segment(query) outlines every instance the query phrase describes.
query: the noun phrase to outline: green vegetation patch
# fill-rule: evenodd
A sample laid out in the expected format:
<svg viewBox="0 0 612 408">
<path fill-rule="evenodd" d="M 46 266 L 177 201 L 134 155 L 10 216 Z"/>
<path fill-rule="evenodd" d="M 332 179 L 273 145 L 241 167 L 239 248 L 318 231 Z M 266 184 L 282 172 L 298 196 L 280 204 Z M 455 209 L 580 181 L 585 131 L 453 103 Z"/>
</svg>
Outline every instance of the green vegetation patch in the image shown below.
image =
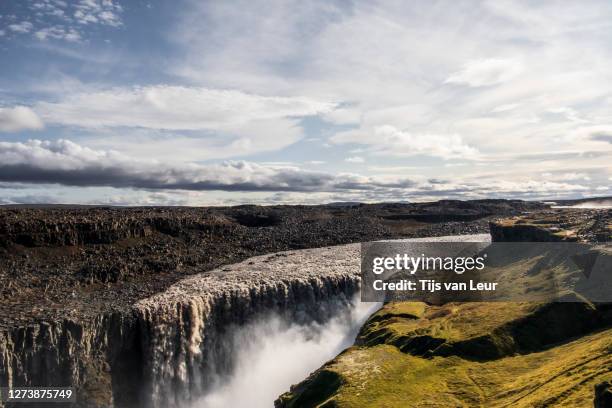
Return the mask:
<svg viewBox="0 0 612 408">
<path fill-rule="evenodd" d="M 592 407 L 595 387 L 612 377 L 612 330 L 606 330 L 540 352 L 503 358 L 485 362 L 471 361 L 454 356 L 425 358 L 403 353 L 395 347 L 387 344 L 351 348 L 326 365 L 325 372 L 335 372 L 341 385 L 332 396 L 326 395 L 322 403 L 296 405 L 291 403 L 298 400 L 308 387 L 296 387 L 293 393 L 284 394 L 280 407 L 345 407 L 349 408 L 368 407 L 520 407 Z"/>
</svg>

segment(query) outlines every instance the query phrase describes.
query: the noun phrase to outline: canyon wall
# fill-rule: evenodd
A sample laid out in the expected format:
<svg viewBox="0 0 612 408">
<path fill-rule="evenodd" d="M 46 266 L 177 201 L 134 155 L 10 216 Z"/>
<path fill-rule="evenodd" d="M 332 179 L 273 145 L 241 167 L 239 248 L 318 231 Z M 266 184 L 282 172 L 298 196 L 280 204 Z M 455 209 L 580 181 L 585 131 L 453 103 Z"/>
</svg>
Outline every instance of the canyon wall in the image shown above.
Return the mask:
<svg viewBox="0 0 612 408">
<path fill-rule="evenodd" d="M 103 314 L 91 320 L 73 321 L 68 319 L 39 323 L 0 332 L 0 382 L 15 386 L 39 385 L 60 386 L 72 385 L 76 389 L 80 406 L 119 406 L 178 407 L 203 394 L 215 377 L 231 374 L 232 356 L 228 341 L 232 329 L 266 313 L 277 312 L 297 321 L 325 321 L 349 305 L 350 299 L 359 290 L 359 245 L 349 245 L 339 247 L 303 250 L 256 257 L 243 262 L 186 278 L 169 287 L 166 291 L 136 302 L 128 313 Z"/>
</svg>

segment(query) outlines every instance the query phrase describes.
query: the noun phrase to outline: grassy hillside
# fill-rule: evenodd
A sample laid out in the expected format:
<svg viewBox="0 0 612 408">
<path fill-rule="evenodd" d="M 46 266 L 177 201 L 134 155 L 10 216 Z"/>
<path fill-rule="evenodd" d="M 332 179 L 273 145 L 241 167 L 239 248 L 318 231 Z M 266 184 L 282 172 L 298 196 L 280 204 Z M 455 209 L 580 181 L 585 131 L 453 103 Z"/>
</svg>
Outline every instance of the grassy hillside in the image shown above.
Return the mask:
<svg viewBox="0 0 612 408">
<path fill-rule="evenodd" d="M 355 346 L 345 351 L 277 401 L 277 406 L 288 407 L 544 407 L 593 407 L 594 386 L 612 378 L 612 329 L 596 329 L 604 324 L 602 312 L 588 304 L 560 303 L 547 305 L 520 303 L 475 303 L 453 304 L 435 307 L 417 303 L 400 302 L 388 304 L 366 323 Z M 580 325 L 581 318 L 589 322 Z M 579 336 L 589 330 L 589 335 Z M 563 328 L 554 328 L 557 323 Z"/>
<path fill-rule="evenodd" d="M 330 407 L 355 408 L 430 407 L 612 407 L 612 305 L 609 300 L 612 249 L 605 243 L 610 241 L 610 212 L 570 212 L 555 211 L 544 214 L 532 214 L 491 223 L 492 238 L 507 244 L 487 247 L 489 258 L 487 267 L 480 275 L 481 280 L 499 282 L 500 288 L 492 299 L 474 293 L 459 303 L 457 297 L 426 297 L 429 303 L 400 301 L 387 303 L 364 324 L 353 346 L 319 369 L 276 401 L 276 406 L 285 408 Z M 581 244 L 525 244 L 525 242 L 564 242 L 577 241 Z M 583 248 L 585 242 L 601 243 Z M 514 301 L 498 302 L 491 299 Z"/>
</svg>

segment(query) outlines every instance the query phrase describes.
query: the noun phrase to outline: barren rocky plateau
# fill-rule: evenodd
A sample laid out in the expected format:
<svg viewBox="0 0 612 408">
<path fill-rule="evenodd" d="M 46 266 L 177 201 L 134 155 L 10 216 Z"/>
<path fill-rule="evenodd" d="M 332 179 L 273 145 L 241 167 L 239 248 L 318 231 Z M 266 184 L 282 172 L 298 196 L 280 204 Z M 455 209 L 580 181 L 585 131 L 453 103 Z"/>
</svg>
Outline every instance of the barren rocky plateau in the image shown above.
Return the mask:
<svg viewBox="0 0 612 408">
<path fill-rule="evenodd" d="M 545 210 L 545 205 L 535 202 L 496 200 L 450 201 L 410 204 L 363 204 L 341 203 L 319 206 L 249 206 L 194 208 L 160 207 L 135 208 L 50 206 L 0 207 L 0 280 L 4 283 L 0 289 L 0 327 L 14 327 L 34 322 L 67 317 L 73 320 L 111 311 L 125 310 L 138 301 L 160 292 L 183 277 L 241 261 L 252 256 L 286 250 L 320 247 L 379 239 L 477 233 L 488 232 L 491 219 Z"/>
<path fill-rule="evenodd" d="M 335 259 L 329 259 L 304 271 L 257 272 L 251 263 L 254 256 L 276 253 L 272 258 L 297 249 L 317 248 L 382 239 L 426 237 L 465 234 L 491 233 L 493 240 L 610 241 L 612 210 L 554 209 L 544 203 L 500 200 L 450 201 L 415 204 L 365 204 L 341 203 L 319 206 L 257 206 L 190 208 L 163 207 L 143 208 L 43 206 L 0 207 L 0 278 L 2 282 L 0 308 L 0 382 L 16 385 L 72 384 L 85 406 L 181 406 L 179 395 L 197 395 L 207 383 L 201 373 L 207 373 L 210 356 L 229 357 L 215 345 L 221 344 L 225 322 L 241 322 L 272 304 L 284 303 L 289 313 L 301 310 L 300 304 L 315 309 L 321 300 L 341 299 L 358 291 L 358 277 L 353 274 L 333 275 L 328 267 Z M 173 384 L 172 389 L 161 392 L 149 389 L 156 384 Z M 203 295 L 182 296 L 185 284 Z M 200 374 L 184 377 L 184 366 Z M 171 296 L 167 303 L 162 296 Z"/>
</svg>

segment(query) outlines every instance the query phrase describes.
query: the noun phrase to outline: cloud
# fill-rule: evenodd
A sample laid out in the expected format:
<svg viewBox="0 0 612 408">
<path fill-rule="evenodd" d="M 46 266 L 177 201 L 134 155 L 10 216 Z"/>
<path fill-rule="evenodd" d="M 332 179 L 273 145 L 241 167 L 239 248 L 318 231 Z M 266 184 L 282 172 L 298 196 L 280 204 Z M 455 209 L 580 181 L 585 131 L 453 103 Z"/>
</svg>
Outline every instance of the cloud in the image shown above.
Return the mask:
<svg viewBox="0 0 612 408">
<path fill-rule="evenodd" d="M 67 29 L 58 25 L 53 27 L 49 27 L 36 31 L 35 36 L 37 38 L 44 41 L 50 38 L 55 39 L 65 40 L 71 42 L 77 42 L 81 40 L 81 36 L 79 32 L 72 28 Z"/>
<path fill-rule="evenodd" d="M 26 2 L 29 13 L 32 17 L 31 21 L 25 20 L 8 25 L 8 29 L 17 34 L 25 34 L 32 33 L 35 38 L 41 41 L 56 40 L 71 42 L 78 42 L 82 40 L 89 29 L 95 26 L 104 26 L 115 28 L 122 26 L 123 22 L 121 16 L 123 9 L 115 0 L 79 0 L 68 3 L 60 0 L 41 0 L 34 2 Z"/>
<path fill-rule="evenodd" d="M 510 111 L 515 109 L 520 105 L 516 103 L 512 103 L 514 104 L 509 104 L 501 105 L 496 107 L 491 110 L 492 113 L 497 113 Z"/>
<path fill-rule="evenodd" d="M 332 110 L 337 104 L 305 97 L 284 97 L 255 95 L 233 90 L 223 90 L 203 88 L 159 85 L 155 86 L 128 88 L 117 88 L 96 92 L 70 94 L 58 102 L 41 102 L 36 105 L 36 109 L 47 122 L 51 123 L 89 128 L 114 127 L 136 127 L 154 129 L 189 130 L 230 130 L 241 127 L 252 122 L 297 117 L 311 116 Z"/>
<path fill-rule="evenodd" d="M 414 185 L 411 180 L 375 180 L 370 178 L 352 175 L 343 175 L 333 176 L 327 173 L 307 171 L 294 167 L 265 166 L 242 161 L 208 165 L 188 164 L 170 165 L 151 160 L 135 160 L 118 152 L 93 150 L 66 140 L 59 140 L 54 142 L 33 140 L 26 143 L 0 142 L 0 181 L 12 182 L 60 184 L 70 186 L 110 186 L 120 188 L 163 189 L 243 191 L 318 191 L 352 189 L 369 189 L 377 187 L 394 187 Z"/>
<path fill-rule="evenodd" d="M 26 33 L 30 32 L 33 28 L 33 24 L 31 22 L 27 21 L 23 21 L 21 22 L 8 25 L 8 29 L 16 33 Z"/>
<path fill-rule="evenodd" d="M 122 7 L 111 0 L 80 0 L 75 6 L 74 19 L 81 24 L 98 24 L 107 25 L 115 27 L 122 25 L 120 14 L 122 11 Z"/>
<path fill-rule="evenodd" d="M 306 117 L 318 115 L 333 110 L 337 103 L 305 97 L 262 96 L 238 91 L 191 87 L 158 85 L 145 87 L 115 88 L 98 91 L 82 92 L 66 95 L 56 102 L 38 102 L 34 108 L 48 124 L 80 128 L 81 141 L 91 147 L 117 149 L 135 156 L 187 161 L 252 155 L 261 152 L 278 150 L 297 142 L 303 135 L 301 120 Z"/>
<path fill-rule="evenodd" d="M 261 192 L 274 192 L 324 194 L 335 194 L 336 198 L 349 197 L 367 201 L 401 200 L 418 198 L 453 197 L 504 197 L 527 198 L 546 196 L 566 196 L 595 190 L 599 185 L 591 187 L 575 183 L 528 179 L 511 181 L 482 177 L 469 180 L 446 180 L 420 177 L 373 176 L 345 173 L 334 174 L 305 170 L 298 167 L 278 165 L 268 166 L 242 161 L 235 161 L 209 165 L 191 164 L 171 164 L 150 160 L 138 160 L 117 152 L 91 149 L 66 140 L 52 142 L 32 140 L 25 143 L 13 142 L 0 142 L 0 181 L 19 185 L 56 184 L 66 186 L 146 190 L 150 192 L 157 191 L 167 194 L 171 191 L 218 191 L 252 193 Z M 124 195 L 115 203 L 144 202 L 133 195 Z M 108 202 L 108 198 L 89 201 L 95 203 Z M 182 202 L 180 197 L 174 196 L 174 202 Z M 583 178 L 579 181 L 589 181 Z"/>
<path fill-rule="evenodd" d="M 53 195 L 39 194 L 30 194 L 26 195 L 18 195 L 7 197 L 0 197 L 0 205 L 28 204 L 62 204 L 62 202 L 57 200 L 59 198 Z"/>
<path fill-rule="evenodd" d="M 570 107 L 560 107 L 556 108 L 547 109 L 549 113 L 557 114 L 561 115 L 568 120 L 573 122 L 580 123 L 588 123 L 589 121 L 585 119 L 580 117 L 579 113 L 574 109 Z"/>
<path fill-rule="evenodd" d="M 89 204 L 119 206 L 183 206 L 194 205 L 194 203 L 190 201 L 190 197 L 185 194 L 173 194 L 158 192 L 148 193 L 148 192 L 136 194 L 123 194 L 113 195 L 101 201 L 90 201 Z"/>
<path fill-rule="evenodd" d="M 361 157 L 357 156 L 353 156 L 345 159 L 345 162 L 352 163 L 363 163 L 366 161 Z"/>
<path fill-rule="evenodd" d="M 340 107 L 334 110 L 324 113 L 323 118 L 327 121 L 337 124 L 358 124 L 360 121 L 362 112 L 356 107 Z"/>
<path fill-rule="evenodd" d="M 541 175 L 551 181 L 590 181 L 591 177 L 587 173 L 583 172 L 558 172 L 554 173 L 545 173 Z"/>
<path fill-rule="evenodd" d="M 413 134 L 409 132 L 400 130 L 390 125 L 377 126 L 372 129 L 359 129 L 340 132 L 332 137 L 331 141 L 336 144 L 342 144 L 353 143 L 367 146 L 368 151 L 378 155 L 403 157 L 421 155 L 436 157 L 445 159 L 456 158 L 469 159 L 477 157 L 479 153 L 477 149 L 466 144 L 459 135 Z"/>
<path fill-rule="evenodd" d="M 474 60 L 466 63 L 462 69 L 450 75 L 445 81 L 446 83 L 471 86 L 476 87 L 495 85 L 510 81 L 523 72 L 524 68 L 520 61 L 509 59 L 493 59 L 484 59 Z"/>
<path fill-rule="evenodd" d="M 606 142 L 612 144 L 612 133 L 607 133 L 595 132 L 597 133 L 593 133 L 590 137 L 591 140 L 596 141 Z"/>
<path fill-rule="evenodd" d="M 36 16 L 45 15 L 55 17 L 66 18 L 64 9 L 67 7 L 67 4 L 63 1 L 41 0 L 30 4 L 30 9 L 38 15 Z"/>
<path fill-rule="evenodd" d="M 607 84 L 612 83 L 609 45 L 597 39 L 607 36 L 611 7 L 593 4 L 581 7 L 555 5 L 547 2 L 540 6 L 510 5 L 494 7 L 487 2 L 463 7 L 459 13 L 427 3 L 404 7 L 398 4 L 378 1 L 366 2 L 279 2 L 264 20 L 256 18 L 261 3 L 244 1 L 238 6 L 218 5 L 208 2 L 191 2 L 170 37 L 183 53 L 170 70 L 194 83 L 206 86 L 238 88 L 249 92 L 285 95 L 302 95 L 339 101 L 337 108 L 320 116 L 331 125 L 322 131 L 323 138 L 337 130 L 339 139 L 350 126 L 358 127 L 364 133 L 373 133 L 374 128 L 389 125 L 414 136 L 439 135 L 441 143 L 447 135 L 457 135 L 463 144 L 476 149 L 482 156 L 506 153 L 566 151 L 598 148 L 593 141 L 585 143 L 570 136 L 586 122 L 568 119 L 568 114 L 549 114 L 548 109 L 561 106 L 574 109 L 573 118 L 595 123 L 610 123 L 610 104 L 601 103 L 611 94 Z"/>
<path fill-rule="evenodd" d="M 21 106 L 17 106 L 12 108 L 0 108 L 0 132 L 17 132 L 23 130 L 38 130 L 43 128 L 43 123 L 33 110 L 27 107 Z"/>
</svg>

